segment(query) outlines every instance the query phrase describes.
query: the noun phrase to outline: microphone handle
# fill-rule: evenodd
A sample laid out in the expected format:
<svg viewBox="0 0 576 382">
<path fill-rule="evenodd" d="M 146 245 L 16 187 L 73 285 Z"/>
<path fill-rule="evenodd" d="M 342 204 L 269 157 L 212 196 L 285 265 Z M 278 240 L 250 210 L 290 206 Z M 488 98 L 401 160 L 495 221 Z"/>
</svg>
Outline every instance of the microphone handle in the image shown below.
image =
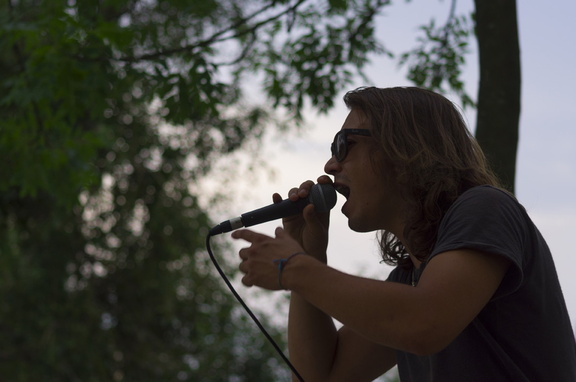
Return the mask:
<svg viewBox="0 0 576 382">
<path fill-rule="evenodd" d="M 270 205 L 241 215 L 241 220 L 243 227 L 247 227 L 278 219 L 298 214 L 310 203 L 309 198 L 304 198 L 296 201 L 292 201 L 288 199 L 282 200 L 281 202 Z"/>
<path fill-rule="evenodd" d="M 309 198 L 304 198 L 296 201 L 292 201 L 288 199 L 282 201 L 241 215 L 241 216 L 223 222 L 210 229 L 209 235 L 212 236 L 232 231 L 243 227 L 247 227 L 297 214 L 303 210 L 309 203 Z"/>
</svg>

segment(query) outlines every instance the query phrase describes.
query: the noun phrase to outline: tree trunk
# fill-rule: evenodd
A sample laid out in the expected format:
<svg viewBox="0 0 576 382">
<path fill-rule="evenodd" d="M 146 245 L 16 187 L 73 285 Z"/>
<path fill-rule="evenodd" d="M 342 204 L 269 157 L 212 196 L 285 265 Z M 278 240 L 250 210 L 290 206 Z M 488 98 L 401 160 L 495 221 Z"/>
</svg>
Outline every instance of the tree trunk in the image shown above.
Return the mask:
<svg viewBox="0 0 576 382">
<path fill-rule="evenodd" d="M 475 0 L 476 16 L 476 22 L 475 26 L 479 49 L 480 78 L 479 83 L 476 137 L 487 156 L 490 164 L 504 187 L 514 193 L 516 161 L 519 125 L 521 85 L 520 51 L 519 44 L 516 4 L 516 0 Z"/>
</svg>

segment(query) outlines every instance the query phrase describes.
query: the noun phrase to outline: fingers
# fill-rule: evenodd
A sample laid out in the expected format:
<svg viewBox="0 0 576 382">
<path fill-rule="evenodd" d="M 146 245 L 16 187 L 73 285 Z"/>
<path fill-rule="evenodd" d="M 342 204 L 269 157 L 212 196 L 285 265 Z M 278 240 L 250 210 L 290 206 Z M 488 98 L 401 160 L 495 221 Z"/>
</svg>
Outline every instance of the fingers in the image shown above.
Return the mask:
<svg viewBox="0 0 576 382">
<path fill-rule="evenodd" d="M 241 239 L 249 241 L 250 245 L 239 250 L 238 254 L 241 260 L 238 269 L 243 273 L 242 282 L 246 287 L 257 286 L 265 289 L 274 290 L 282 289 L 278 279 L 278 259 L 285 259 L 291 254 L 304 252 L 304 248 L 291 238 L 290 233 L 279 227 L 275 229 L 275 237 L 271 237 L 245 229 L 234 231 L 231 235 L 237 239 Z"/>
<path fill-rule="evenodd" d="M 333 180 L 327 175 L 323 175 L 319 177 L 318 176 L 317 182 L 320 184 L 332 184 L 333 182 Z"/>
<path fill-rule="evenodd" d="M 258 242 L 266 239 L 270 237 L 268 236 L 251 230 L 245 229 L 242 229 L 232 232 L 231 236 L 235 239 L 242 239 L 252 243 Z"/>
<path fill-rule="evenodd" d="M 281 227 L 277 227 L 275 230 L 275 237 L 278 238 L 284 238 L 287 234 L 283 228 Z"/>
<path fill-rule="evenodd" d="M 321 227 L 327 227 L 328 223 L 327 219 L 328 219 L 330 212 L 318 213 L 316 211 L 314 205 L 310 204 L 304 208 L 303 213 L 303 217 L 305 222 L 311 227 L 318 225 Z"/>
<path fill-rule="evenodd" d="M 309 194 L 310 190 L 314 184 L 314 182 L 310 180 L 307 180 L 300 185 L 300 187 L 291 189 L 288 194 L 289 199 L 293 201 L 296 201 L 301 198 L 306 198 Z"/>
<path fill-rule="evenodd" d="M 250 282 L 250 280 L 249 276 L 245 275 L 241 280 L 242 284 L 246 286 L 247 287 L 252 287 L 253 285 L 254 284 Z"/>
<path fill-rule="evenodd" d="M 241 280 L 241 281 L 245 286 L 249 287 L 253 286 L 253 283 L 249 280 L 251 279 L 249 275 L 250 273 L 250 265 L 249 254 L 250 248 L 244 248 L 239 251 L 239 255 L 242 261 L 240 263 L 238 267 L 238 268 L 244 275 Z"/>
<path fill-rule="evenodd" d="M 247 260 L 249 256 L 248 252 L 249 248 L 243 248 L 239 250 L 239 256 L 242 260 L 243 262 Z"/>
<path fill-rule="evenodd" d="M 248 230 L 234 231 L 233 236 L 236 238 L 252 241 L 250 246 L 240 249 L 238 253 L 241 260 L 238 268 L 243 275 L 241 279 L 242 284 L 247 287 L 258 286 L 267 289 L 273 290 L 278 289 L 277 285 L 277 265 L 275 265 L 273 259 L 283 255 L 276 255 L 273 246 L 269 245 L 273 238 Z"/>
<path fill-rule="evenodd" d="M 249 287 L 253 286 L 253 284 L 250 280 L 249 271 L 249 265 L 245 262 L 244 261 L 240 264 L 239 269 L 244 275 L 241 280 L 241 281 L 245 286 Z"/>
<path fill-rule="evenodd" d="M 273 203 L 276 203 L 274 204 L 281 202 L 283 200 L 280 194 L 276 193 L 274 193 L 272 199 L 273 199 Z"/>
<path fill-rule="evenodd" d="M 288 194 L 288 198 L 293 201 L 296 201 L 301 198 L 306 198 L 309 194 L 311 189 L 315 184 L 312 180 L 308 180 L 304 182 L 298 187 L 295 187 L 289 190 Z M 323 184 L 329 184 L 333 183 L 331 178 L 326 175 L 322 175 L 317 179 L 318 183 Z M 275 193 L 273 196 L 273 202 L 276 203 L 280 202 L 282 200 L 279 194 Z"/>
<path fill-rule="evenodd" d="M 266 235 L 253 231 L 246 229 L 238 229 L 240 230 L 233 231 L 231 235 L 235 239 L 242 239 L 247 241 L 253 244 L 256 243 L 260 243 L 264 241 L 272 238 Z M 282 227 L 277 227 L 275 230 L 275 234 L 276 238 L 281 238 L 286 237 L 286 233 Z M 244 248 L 239 251 L 241 258 L 245 260 L 247 257 L 243 257 L 243 253 L 245 253 L 248 248 Z"/>
</svg>

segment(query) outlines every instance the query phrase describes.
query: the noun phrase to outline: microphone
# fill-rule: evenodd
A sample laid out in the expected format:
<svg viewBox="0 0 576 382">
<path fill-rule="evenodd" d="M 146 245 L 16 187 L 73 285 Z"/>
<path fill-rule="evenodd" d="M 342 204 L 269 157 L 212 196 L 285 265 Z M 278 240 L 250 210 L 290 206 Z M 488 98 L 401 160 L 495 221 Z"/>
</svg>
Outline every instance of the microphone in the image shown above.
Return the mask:
<svg viewBox="0 0 576 382">
<path fill-rule="evenodd" d="M 210 229 L 209 235 L 212 236 L 238 229 L 243 227 L 247 227 L 282 218 L 298 214 L 309 204 L 313 204 L 317 212 L 327 212 L 335 206 L 337 197 L 336 192 L 332 184 L 314 184 L 311 189 L 308 197 L 293 201 L 287 199 L 253 211 L 245 213 L 238 217 L 225 221 Z"/>
</svg>

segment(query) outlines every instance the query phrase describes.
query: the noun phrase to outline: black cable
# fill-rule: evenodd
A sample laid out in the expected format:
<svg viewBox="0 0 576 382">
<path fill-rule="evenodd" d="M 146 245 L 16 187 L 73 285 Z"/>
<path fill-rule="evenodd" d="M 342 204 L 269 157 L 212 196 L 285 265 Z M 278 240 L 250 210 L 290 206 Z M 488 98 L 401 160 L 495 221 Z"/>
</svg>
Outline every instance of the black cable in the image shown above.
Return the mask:
<svg viewBox="0 0 576 382">
<path fill-rule="evenodd" d="M 242 306 L 260 330 L 272 345 L 300 382 L 304 382 L 304 380 L 290 361 L 285 355 L 273 338 L 270 335 L 251 310 L 246 304 L 237 292 L 219 265 L 211 249 L 210 242 L 211 235 L 208 235 L 206 239 L 206 247 L 211 260 L 220 275 L 229 289 L 237 300 Z"/>
</svg>

